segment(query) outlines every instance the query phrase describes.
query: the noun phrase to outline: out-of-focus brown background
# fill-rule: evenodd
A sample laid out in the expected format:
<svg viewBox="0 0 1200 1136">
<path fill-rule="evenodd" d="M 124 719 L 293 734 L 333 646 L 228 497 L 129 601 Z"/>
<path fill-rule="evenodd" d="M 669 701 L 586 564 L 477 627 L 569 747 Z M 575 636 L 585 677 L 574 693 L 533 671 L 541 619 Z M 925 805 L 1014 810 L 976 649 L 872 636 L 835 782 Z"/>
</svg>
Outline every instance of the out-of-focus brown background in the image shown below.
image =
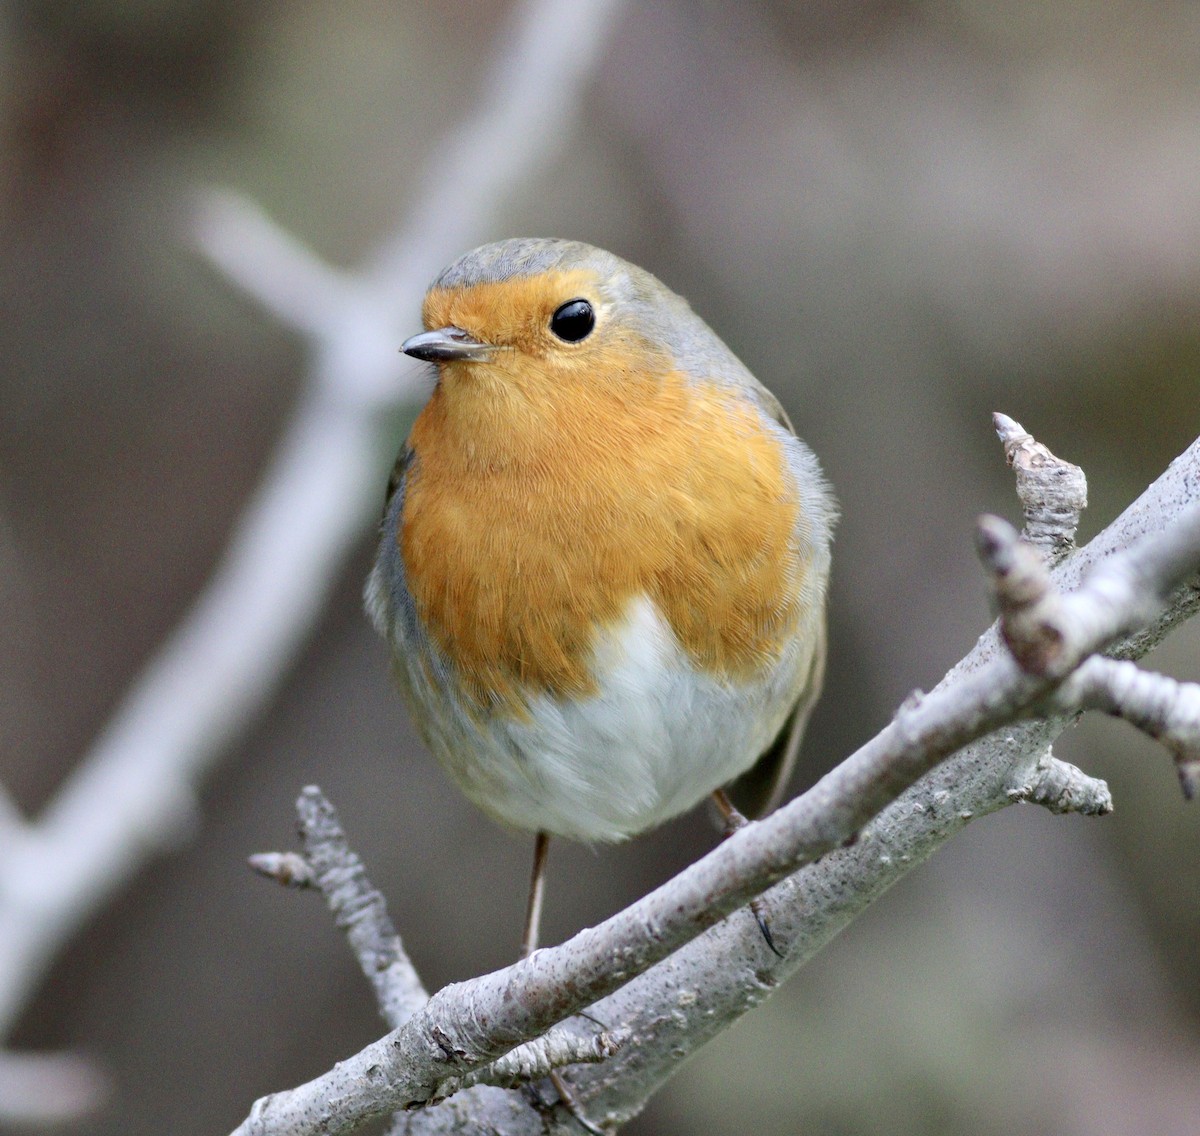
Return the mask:
<svg viewBox="0 0 1200 1136">
<path fill-rule="evenodd" d="M 527 185 L 491 237 L 546 233 L 592 240 L 648 267 L 687 297 L 783 401 L 829 471 L 845 510 L 836 545 L 830 676 L 804 755 L 805 784 L 877 730 L 910 688 L 932 686 L 990 619 L 971 549 L 972 518 L 983 509 L 1019 515 L 988 414 L 1002 408 L 1091 478 L 1084 537 L 1098 529 L 1200 431 L 1200 7 L 1186 2 L 688 3 L 631 3 L 552 172 Z M 350 265 L 395 225 L 443 131 L 471 109 L 507 5 L 471 2 L 216 0 L 25 2 L 0 15 L 0 776 L 29 811 L 48 799 L 208 573 L 300 389 L 304 346 L 237 294 L 188 246 L 185 221 L 193 187 L 214 182 L 240 189 L 333 262 Z M 1112 783 L 1118 811 L 1099 822 L 1016 808 L 979 822 L 881 902 L 773 1000 L 695 1060 L 630 1131 L 671 1134 L 1193 1134 L 1200 1129 L 1199 812 L 1182 804 L 1167 757 L 1117 723 L 1087 721 L 1058 750 Z M 369 993 L 318 900 L 268 886 L 243 867 L 247 852 L 291 845 L 294 793 L 314 780 L 334 799 L 430 986 L 500 966 L 515 957 L 530 846 L 474 814 L 415 741 L 358 598 L 372 548 L 365 532 L 305 655 L 268 711 L 204 788 L 202 817 L 189 843 L 155 862 L 65 950 L 17 1033 L 21 1046 L 82 1049 L 104 1064 L 115 1088 L 102 1115 L 70 1131 L 127 1136 L 224 1132 L 242 1118 L 254 1097 L 313 1076 L 380 1033 Z M 714 843 L 708 818 L 694 815 L 621 849 L 554 848 L 546 919 L 551 940 L 605 917 Z M 1191 629 L 1161 650 L 1156 665 L 1196 680 L 1199 636 Z"/>
</svg>

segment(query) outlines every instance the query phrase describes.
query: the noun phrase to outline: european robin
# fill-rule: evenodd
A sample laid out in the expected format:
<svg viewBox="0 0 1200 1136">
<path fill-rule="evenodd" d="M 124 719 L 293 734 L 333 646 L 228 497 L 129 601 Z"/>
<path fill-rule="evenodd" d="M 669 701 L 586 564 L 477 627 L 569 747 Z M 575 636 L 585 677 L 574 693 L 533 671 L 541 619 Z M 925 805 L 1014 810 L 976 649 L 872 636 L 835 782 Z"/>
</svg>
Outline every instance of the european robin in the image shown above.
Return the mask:
<svg viewBox="0 0 1200 1136">
<path fill-rule="evenodd" d="M 369 614 L 394 651 L 397 672 L 425 741 L 469 798 L 492 818 L 538 835 L 524 949 L 535 946 L 548 837 L 617 842 L 642 832 L 713 796 L 731 828 L 742 820 L 722 788 L 758 763 L 767 806 L 777 803 L 822 679 L 825 650 L 825 602 L 835 504 L 819 466 L 777 401 L 683 300 L 646 271 L 587 244 L 557 239 L 512 239 L 475 248 L 441 272 L 423 300 L 424 331 L 403 343 L 404 353 L 437 365 L 437 382 L 396 464 L 378 555 L 365 592 Z"/>
</svg>

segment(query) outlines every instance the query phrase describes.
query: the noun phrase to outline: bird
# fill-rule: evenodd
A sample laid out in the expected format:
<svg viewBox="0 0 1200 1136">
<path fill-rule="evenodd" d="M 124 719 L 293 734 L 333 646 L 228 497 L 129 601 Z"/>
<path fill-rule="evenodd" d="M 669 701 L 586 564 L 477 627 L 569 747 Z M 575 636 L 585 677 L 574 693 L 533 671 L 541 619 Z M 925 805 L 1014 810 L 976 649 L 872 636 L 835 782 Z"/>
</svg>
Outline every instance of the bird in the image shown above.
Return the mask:
<svg viewBox="0 0 1200 1136">
<path fill-rule="evenodd" d="M 712 798 L 729 831 L 747 822 L 726 789 L 755 781 L 754 812 L 777 805 L 823 680 L 826 649 L 826 603 L 836 502 L 815 455 L 799 438 L 779 402 L 685 301 L 648 272 L 604 250 L 563 238 L 512 238 L 469 250 L 437 275 L 423 299 L 423 331 L 403 341 L 403 353 L 436 366 L 436 382 L 395 464 L 365 599 L 369 617 L 390 646 L 396 675 L 427 746 L 474 805 L 504 825 L 536 835 L 521 954 L 537 947 L 550 838 L 605 844 L 634 837 Z"/>
</svg>

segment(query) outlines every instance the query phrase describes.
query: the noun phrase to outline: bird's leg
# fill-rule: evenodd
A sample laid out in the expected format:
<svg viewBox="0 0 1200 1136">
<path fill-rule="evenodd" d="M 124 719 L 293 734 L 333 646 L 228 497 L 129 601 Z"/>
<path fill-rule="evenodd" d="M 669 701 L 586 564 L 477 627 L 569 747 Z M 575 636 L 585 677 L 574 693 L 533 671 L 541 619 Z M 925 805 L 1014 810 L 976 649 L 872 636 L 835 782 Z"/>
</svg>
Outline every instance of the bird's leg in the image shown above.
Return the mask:
<svg viewBox="0 0 1200 1136">
<path fill-rule="evenodd" d="M 550 837 L 546 832 L 540 831 L 535 836 L 534 855 L 522 942 L 521 959 L 527 958 L 537 948 L 544 895 L 545 873 Z M 607 1136 L 604 1132 L 589 1121 L 583 1113 L 574 1095 L 558 1070 L 552 1070 L 548 1075 L 562 1103 L 581 1125 L 594 1136 Z M 530 1085 L 537 1099 L 536 1090 Z"/>
<path fill-rule="evenodd" d="M 747 817 L 738 810 L 723 788 L 712 792 L 711 797 L 722 817 L 726 838 L 750 823 Z M 768 948 L 778 957 L 783 958 L 783 954 L 775 944 L 766 915 L 765 904 L 761 897 L 756 897 L 748 904 Z"/>
<path fill-rule="evenodd" d="M 718 788 L 712 792 L 711 797 L 721 815 L 723 823 L 726 838 L 750 823 L 747 817 L 738 810 L 724 789 Z"/>
<path fill-rule="evenodd" d="M 545 871 L 550 838 L 548 833 L 540 831 L 536 834 L 534 855 L 522 942 L 521 958 L 526 958 L 537 948 L 544 895 Z"/>
</svg>

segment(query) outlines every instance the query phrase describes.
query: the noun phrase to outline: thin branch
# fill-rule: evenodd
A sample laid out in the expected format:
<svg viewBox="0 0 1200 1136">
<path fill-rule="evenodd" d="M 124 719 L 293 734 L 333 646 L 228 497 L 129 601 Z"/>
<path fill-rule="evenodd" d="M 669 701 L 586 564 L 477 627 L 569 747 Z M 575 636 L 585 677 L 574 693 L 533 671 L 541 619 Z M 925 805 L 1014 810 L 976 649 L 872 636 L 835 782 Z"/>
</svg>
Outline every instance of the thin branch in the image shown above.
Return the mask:
<svg viewBox="0 0 1200 1136">
<path fill-rule="evenodd" d="M 393 1029 L 405 1023 L 429 998 L 387 913 L 385 898 L 368 878 L 360 857 L 352 850 L 335 809 L 318 787 L 308 786 L 297 799 L 298 826 L 305 853 L 260 853 L 249 858 L 251 868 L 287 887 L 320 890 L 334 916 L 336 924 L 345 934 L 365 976 L 373 985 L 381 1014 Z M 583 1035 L 562 1027 L 555 1028 L 465 1076 L 448 1078 L 439 1085 L 430 1103 L 477 1085 L 506 1087 L 543 1078 L 564 1066 L 598 1062 L 614 1055 L 630 1036 L 627 1030 L 604 1030 Z"/>
<path fill-rule="evenodd" d="M 388 914 L 385 899 L 368 878 L 359 856 L 350 848 L 336 811 L 317 787 L 311 785 L 303 790 L 296 804 L 306 861 L 312 870 L 314 885 L 321 890 L 337 924 L 345 933 L 367 979 L 372 983 L 381 1014 L 392 1029 L 404 1024 L 429 998 Z"/>
<path fill-rule="evenodd" d="M 258 206 L 233 191 L 210 188 L 197 192 L 192 218 L 192 234 L 196 245 L 224 275 L 286 325 L 319 340 L 334 334 L 347 306 L 360 301 L 361 282 L 329 265 L 292 234 L 281 228 Z"/>
<path fill-rule="evenodd" d="M 1097 710 L 1122 718 L 1162 744 L 1173 754 L 1184 796 L 1191 801 L 1200 789 L 1200 684 L 1179 681 L 1164 675 L 1144 670 L 1131 662 L 1095 657 L 1085 662 L 1056 693 L 1054 702 L 1060 709 Z"/>
<path fill-rule="evenodd" d="M 249 857 L 249 865 L 260 874 L 291 888 L 320 890 L 338 926 L 344 933 L 367 980 L 372 984 L 378 1009 L 390 1029 L 399 1027 L 429 999 L 427 993 L 388 914 L 384 896 L 370 881 L 360 858 L 351 848 L 335 809 L 317 786 L 304 788 L 296 803 L 299 832 L 305 853 L 261 853 Z M 473 1073 L 470 1084 L 510 1084 L 505 1067 L 488 1068 Z M 470 1087 L 460 1079 L 454 1089 Z"/>
<path fill-rule="evenodd" d="M 1172 592 L 1181 587 L 1195 588 L 1197 572 L 1194 547 L 1200 528 L 1200 502 L 1182 512 L 1171 530 L 1154 538 L 1144 538 L 1123 552 L 1096 566 L 1076 593 L 1058 596 L 1038 563 L 1022 553 L 1022 543 L 1015 530 L 998 518 L 981 519 L 978 545 L 986 565 L 994 573 L 994 587 L 1001 600 L 1003 632 L 1007 641 L 1013 641 L 1013 657 L 1031 678 L 1062 678 L 1077 667 L 1085 656 L 1132 630 L 1145 627 L 1166 607 Z"/>
<path fill-rule="evenodd" d="M 1000 517 L 984 516 L 978 520 L 976 546 L 981 560 L 988 572 L 999 617 L 1000 631 L 1006 645 L 1023 670 L 1032 674 L 1044 673 L 1062 647 L 1057 623 L 1061 616 L 1060 596 L 1037 549 L 1018 535 L 1015 529 Z"/>
</svg>

